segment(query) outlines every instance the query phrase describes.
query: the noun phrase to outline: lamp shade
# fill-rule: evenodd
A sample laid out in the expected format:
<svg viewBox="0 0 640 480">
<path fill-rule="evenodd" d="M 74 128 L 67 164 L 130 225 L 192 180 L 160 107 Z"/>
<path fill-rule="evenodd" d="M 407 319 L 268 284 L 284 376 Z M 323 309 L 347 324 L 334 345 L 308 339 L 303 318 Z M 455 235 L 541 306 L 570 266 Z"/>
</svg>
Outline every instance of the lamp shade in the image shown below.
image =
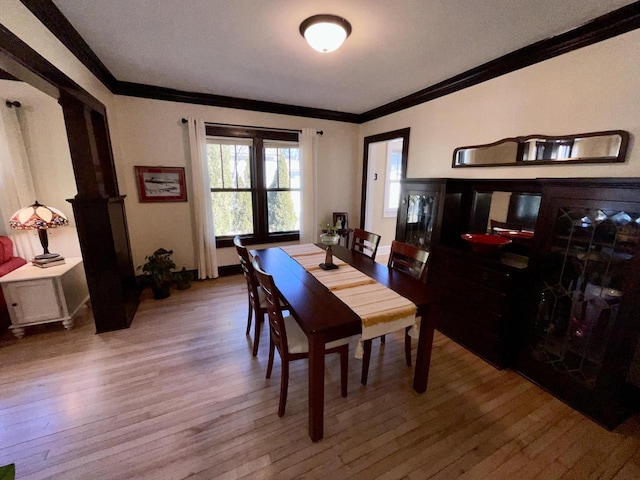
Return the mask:
<svg viewBox="0 0 640 480">
<path fill-rule="evenodd" d="M 64 260 L 58 253 L 50 253 L 48 249 L 48 241 L 47 230 L 49 229 L 68 225 L 68 221 L 64 214 L 58 210 L 41 204 L 36 200 L 34 204 L 21 209 L 14 214 L 9 221 L 10 228 L 18 230 L 38 230 L 38 234 L 44 253 L 35 257 L 34 262 L 56 259 Z"/>
<path fill-rule="evenodd" d="M 300 24 L 300 33 L 307 41 L 312 48 L 322 53 L 327 53 L 337 50 L 351 33 L 351 26 L 349 22 L 340 16 L 322 14 L 324 15 L 316 15 L 308 18 Z"/>
<path fill-rule="evenodd" d="M 9 221 L 9 224 L 12 229 L 23 230 L 36 229 L 40 230 L 54 228 L 68 225 L 68 220 L 62 212 L 54 208 L 39 204 L 36 199 L 34 204 L 21 209 L 14 214 Z"/>
</svg>

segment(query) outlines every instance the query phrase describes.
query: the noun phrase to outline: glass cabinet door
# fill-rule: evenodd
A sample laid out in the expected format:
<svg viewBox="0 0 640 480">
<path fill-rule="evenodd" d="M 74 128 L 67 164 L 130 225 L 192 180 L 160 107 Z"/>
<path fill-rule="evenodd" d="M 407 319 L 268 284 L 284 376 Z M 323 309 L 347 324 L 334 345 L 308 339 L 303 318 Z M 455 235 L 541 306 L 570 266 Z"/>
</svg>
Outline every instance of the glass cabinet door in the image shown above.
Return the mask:
<svg viewBox="0 0 640 480">
<path fill-rule="evenodd" d="M 535 286 L 531 292 L 527 318 L 523 318 L 521 342 L 516 368 L 521 373 L 607 428 L 614 428 L 627 417 L 633 407 L 628 376 L 640 329 L 640 310 L 638 306 L 640 259 L 640 202 L 625 200 L 637 196 L 634 191 L 577 187 L 565 189 L 555 188 L 548 197 L 541 209 L 541 218 L 536 227 L 536 235 L 541 234 L 529 263 L 535 279 Z"/>
<path fill-rule="evenodd" d="M 403 200 L 401 207 L 405 209 L 404 235 L 399 240 L 405 243 L 415 245 L 423 249 L 428 249 L 431 243 L 432 236 L 436 212 L 435 207 L 436 205 L 437 193 L 413 193 L 409 192 Z"/>
<path fill-rule="evenodd" d="M 404 179 L 401 183 L 401 197 L 397 220 L 395 240 L 413 245 L 425 250 L 430 250 L 432 243 L 438 240 L 440 230 L 441 200 L 445 192 L 446 181 L 442 179 Z"/>
<path fill-rule="evenodd" d="M 536 359 L 588 386 L 594 386 L 602 367 L 604 356 L 611 343 L 624 293 L 625 273 L 629 270 L 640 240 L 640 209 L 629 210 L 567 207 L 557 210 L 551 248 L 543 267 L 542 290 L 538 301 L 533 352 Z"/>
</svg>

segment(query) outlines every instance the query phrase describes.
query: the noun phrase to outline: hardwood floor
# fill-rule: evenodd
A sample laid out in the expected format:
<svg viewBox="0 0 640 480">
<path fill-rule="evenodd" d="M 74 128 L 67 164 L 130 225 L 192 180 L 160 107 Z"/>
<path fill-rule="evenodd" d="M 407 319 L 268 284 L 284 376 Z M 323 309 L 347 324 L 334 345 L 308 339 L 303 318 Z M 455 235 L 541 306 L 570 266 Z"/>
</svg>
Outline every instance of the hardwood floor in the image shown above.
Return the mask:
<svg viewBox="0 0 640 480">
<path fill-rule="evenodd" d="M 428 391 L 420 396 L 411 389 L 413 370 L 405 367 L 402 335 L 388 335 L 384 347 L 375 341 L 367 388 L 359 384 L 361 362 L 350 357 L 348 398 L 341 398 L 338 356 L 327 357 L 325 438 L 314 445 L 307 435 L 307 362 L 293 362 L 285 417 L 277 417 L 280 365 L 276 358 L 272 380 L 265 380 L 269 337 L 264 329 L 258 357 L 251 357 L 252 340 L 245 336 L 247 304 L 244 280 L 238 276 L 196 283 L 187 291 L 173 291 L 170 298 L 155 302 L 147 292 L 130 329 L 95 336 L 89 309 L 84 309 L 71 332 L 55 324 L 29 328 L 24 339 L 17 341 L 7 332 L 0 337 L 0 465 L 16 462 L 18 479 L 259 479 L 263 478 L 384 479 L 640 479 L 640 419 L 635 416 L 610 433 L 511 371 L 498 371 L 436 331 Z"/>
</svg>

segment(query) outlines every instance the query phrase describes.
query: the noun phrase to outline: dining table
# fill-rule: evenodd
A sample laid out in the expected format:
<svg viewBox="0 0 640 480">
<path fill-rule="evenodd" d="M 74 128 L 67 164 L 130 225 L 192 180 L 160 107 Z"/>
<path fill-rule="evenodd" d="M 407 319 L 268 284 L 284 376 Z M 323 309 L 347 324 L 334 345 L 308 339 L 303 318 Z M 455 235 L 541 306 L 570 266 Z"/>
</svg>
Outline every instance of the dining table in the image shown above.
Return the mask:
<svg viewBox="0 0 640 480">
<path fill-rule="evenodd" d="M 310 439 L 315 442 L 323 439 L 324 427 L 324 371 L 325 343 L 362 333 L 362 319 L 293 258 L 279 247 L 262 249 L 252 250 L 251 254 L 259 256 L 264 270 L 272 276 L 281 295 L 289 306 L 290 312 L 307 337 L 309 349 L 308 384 L 308 426 Z M 418 309 L 416 315 L 422 317 L 419 335 L 413 385 L 414 390 L 419 393 L 425 392 L 427 387 L 435 321 L 429 313 L 429 308 L 437 299 L 437 295 L 424 283 L 403 272 L 392 269 L 363 254 L 335 244 L 332 248 L 333 255 L 383 285 L 414 303 Z M 316 244 L 321 248 L 327 248 L 321 244 Z"/>
</svg>

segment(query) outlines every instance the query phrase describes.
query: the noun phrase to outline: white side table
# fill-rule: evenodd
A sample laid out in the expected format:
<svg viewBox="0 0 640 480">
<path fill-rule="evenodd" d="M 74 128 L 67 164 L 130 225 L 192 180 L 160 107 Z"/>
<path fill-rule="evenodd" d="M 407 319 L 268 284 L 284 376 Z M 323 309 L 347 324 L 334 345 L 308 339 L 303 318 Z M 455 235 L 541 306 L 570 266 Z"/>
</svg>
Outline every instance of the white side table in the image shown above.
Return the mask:
<svg viewBox="0 0 640 480">
<path fill-rule="evenodd" d="M 12 324 L 10 328 L 16 337 L 20 338 L 24 336 L 26 326 L 55 322 L 61 321 L 66 329 L 71 329 L 74 323 L 73 317 L 81 306 L 89 299 L 88 289 L 84 272 L 82 258 L 66 258 L 65 264 L 47 268 L 39 268 L 29 263 L 0 278 L 0 283 L 2 287 L 8 308 Z"/>
</svg>

